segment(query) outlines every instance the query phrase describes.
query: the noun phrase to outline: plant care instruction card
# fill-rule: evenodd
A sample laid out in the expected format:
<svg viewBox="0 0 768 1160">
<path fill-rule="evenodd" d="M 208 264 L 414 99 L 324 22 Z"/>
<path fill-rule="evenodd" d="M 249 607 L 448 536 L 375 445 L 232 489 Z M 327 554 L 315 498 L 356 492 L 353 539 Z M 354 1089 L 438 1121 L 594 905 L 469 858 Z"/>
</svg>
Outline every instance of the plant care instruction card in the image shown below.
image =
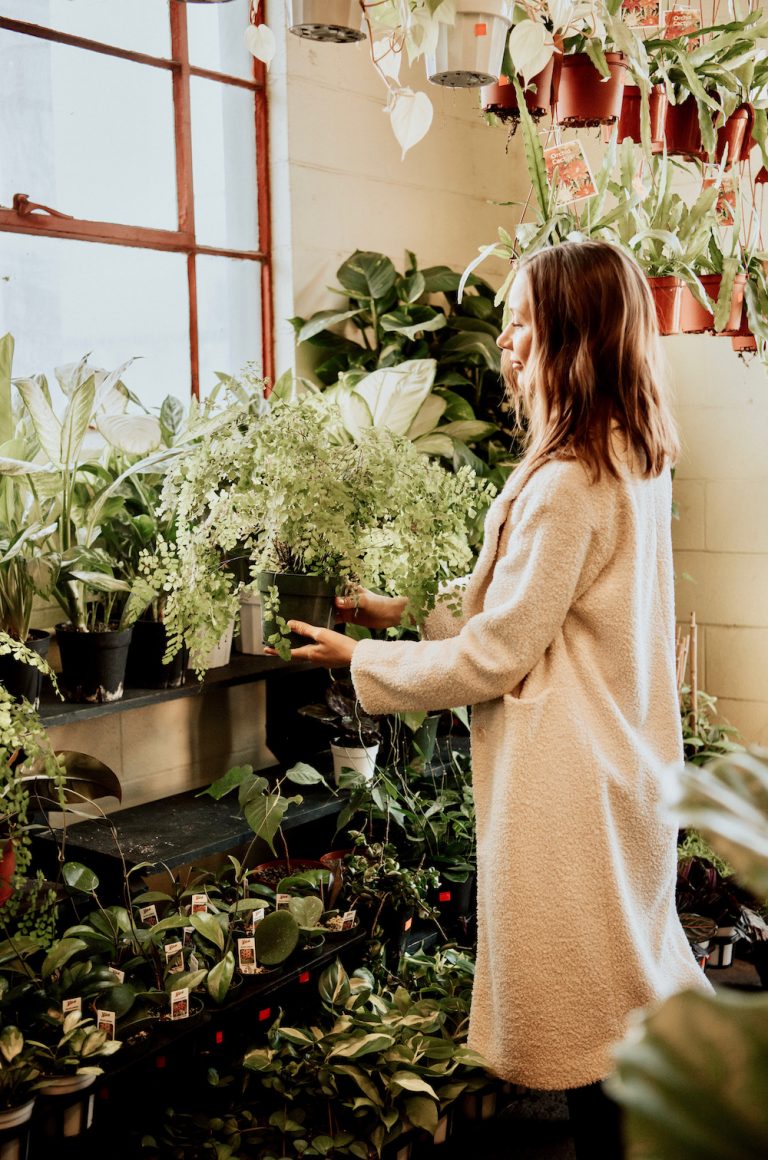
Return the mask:
<svg viewBox="0 0 768 1160">
<path fill-rule="evenodd" d="M 660 5 L 660 0 L 622 0 L 622 18 L 628 26 L 636 28 L 658 28 L 661 22 Z"/>
<path fill-rule="evenodd" d="M 674 39 L 698 31 L 701 27 L 701 17 L 698 9 L 691 7 L 679 7 L 664 12 L 664 39 Z M 700 37 L 691 37 L 686 41 L 689 51 L 696 49 L 700 43 Z"/>
<path fill-rule="evenodd" d="M 552 146 L 543 150 L 549 184 L 556 190 L 556 205 L 561 208 L 592 196 L 597 192 L 592 173 L 580 140 L 573 140 L 564 144 Z"/>
</svg>

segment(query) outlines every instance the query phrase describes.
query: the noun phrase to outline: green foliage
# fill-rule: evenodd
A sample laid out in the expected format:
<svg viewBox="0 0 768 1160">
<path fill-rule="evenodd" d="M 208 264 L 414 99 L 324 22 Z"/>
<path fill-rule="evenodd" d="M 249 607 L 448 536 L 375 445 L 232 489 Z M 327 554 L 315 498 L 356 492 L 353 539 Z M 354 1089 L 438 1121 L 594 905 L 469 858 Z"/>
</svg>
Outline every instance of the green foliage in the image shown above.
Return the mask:
<svg viewBox="0 0 768 1160">
<path fill-rule="evenodd" d="M 34 1083 L 40 1073 L 34 1062 L 33 1050 L 27 1042 L 19 1028 L 12 1025 L 5 1025 L 0 1033 L 0 1109 L 5 1110 L 21 1106 L 34 1096 Z"/>
<path fill-rule="evenodd" d="M 695 715 L 691 702 L 690 690 L 687 686 L 682 689 L 681 702 L 681 713 L 685 761 L 695 765 L 704 765 L 714 758 L 724 755 L 743 751 L 743 747 L 738 741 L 738 730 L 731 726 L 717 722 L 717 698 L 698 690 Z"/>
</svg>

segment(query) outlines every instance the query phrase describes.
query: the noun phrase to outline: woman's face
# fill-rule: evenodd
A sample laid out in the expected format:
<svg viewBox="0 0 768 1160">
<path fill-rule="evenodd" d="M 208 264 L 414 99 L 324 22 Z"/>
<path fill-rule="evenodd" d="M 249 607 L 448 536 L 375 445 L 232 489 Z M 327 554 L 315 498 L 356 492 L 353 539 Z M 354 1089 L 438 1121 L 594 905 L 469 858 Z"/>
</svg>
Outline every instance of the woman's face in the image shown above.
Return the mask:
<svg viewBox="0 0 768 1160">
<path fill-rule="evenodd" d="M 502 350 L 502 373 L 507 385 L 521 400 L 525 404 L 528 394 L 528 382 L 525 369 L 529 363 L 533 339 L 533 321 L 530 300 L 528 278 L 524 272 L 519 272 L 514 280 L 508 297 L 509 321 L 497 340 L 497 344 Z"/>
</svg>

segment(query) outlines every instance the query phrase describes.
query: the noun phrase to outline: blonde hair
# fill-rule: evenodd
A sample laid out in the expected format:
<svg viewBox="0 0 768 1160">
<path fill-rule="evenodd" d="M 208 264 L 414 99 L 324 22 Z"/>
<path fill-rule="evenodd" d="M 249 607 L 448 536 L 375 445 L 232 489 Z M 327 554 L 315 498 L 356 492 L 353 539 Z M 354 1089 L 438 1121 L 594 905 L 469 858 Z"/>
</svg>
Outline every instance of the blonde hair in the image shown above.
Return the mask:
<svg viewBox="0 0 768 1160">
<path fill-rule="evenodd" d="M 655 308 L 647 280 L 637 265 L 617 247 L 600 241 L 566 242 L 522 258 L 518 270 L 527 277 L 532 323 L 532 347 L 528 362 L 528 428 L 523 468 L 529 474 L 549 458 L 576 458 L 582 462 L 594 481 L 605 471 L 618 477 L 614 434 L 621 431 L 644 476 L 657 476 L 678 457 L 679 447 L 675 425 L 666 397 Z"/>
</svg>

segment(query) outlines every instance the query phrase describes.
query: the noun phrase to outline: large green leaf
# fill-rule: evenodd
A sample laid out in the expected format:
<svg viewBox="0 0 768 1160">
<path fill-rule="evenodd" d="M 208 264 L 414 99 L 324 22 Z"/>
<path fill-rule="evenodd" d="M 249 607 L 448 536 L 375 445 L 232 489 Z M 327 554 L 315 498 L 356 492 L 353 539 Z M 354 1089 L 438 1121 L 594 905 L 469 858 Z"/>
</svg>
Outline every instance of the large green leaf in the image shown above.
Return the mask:
<svg viewBox="0 0 768 1160">
<path fill-rule="evenodd" d="M 321 899 L 315 896 L 292 897 L 289 902 L 289 909 L 301 928 L 307 930 L 317 927 L 323 911 L 323 903 Z"/>
<path fill-rule="evenodd" d="M 376 1032 L 372 1032 L 361 1036 L 350 1036 L 335 1045 L 328 1054 L 328 1059 L 341 1057 L 342 1058 L 355 1059 L 385 1050 L 393 1045 L 395 1041 L 392 1035 Z"/>
<path fill-rule="evenodd" d="M 390 1084 L 412 1092 L 423 1093 L 435 1100 L 439 1100 L 437 1094 L 429 1083 L 418 1075 L 412 1072 L 404 1070 L 400 1070 L 392 1074 L 390 1078 Z"/>
<path fill-rule="evenodd" d="M 234 973 L 235 961 L 233 952 L 229 949 L 224 956 L 208 973 L 206 983 L 208 992 L 217 1004 L 223 1002 L 229 990 Z"/>
<path fill-rule="evenodd" d="M 461 332 L 448 339 L 443 346 L 443 356 L 449 356 L 457 361 L 468 355 L 478 357 L 485 363 L 489 370 L 500 373 L 501 365 L 501 352 L 491 336 L 482 332 Z"/>
<path fill-rule="evenodd" d="M 303 762 L 299 762 L 286 771 L 285 778 L 295 784 L 303 785 L 314 784 L 326 784 L 324 776 L 311 766 Z"/>
<path fill-rule="evenodd" d="M 406 1114 L 411 1123 L 415 1127 L 423 1129 L 433 1136 L 437 1128 L 438 1120 L 438 1106 L 435 1101 L 425 1096 L 413 1096 L 405 1101 Z"/>
<path fill-rule="evenodd" d="M 285 797 L 275 794 L 267 794 L 252 799 L 245 803 L 243 807 L 246 820 L 255 834 L 267 843 L 271 850 L 275 854 L 274 838 L 280 826 L 282 819 L 291 804 L 301 804 L 303 798 L 299 795 Z"/>
<path fill-rule="evenodd" d="M 87 893 L 92 893 L 98 888 L 99 880 L 96 874 L 86 866 L 77 862 L 66 862 L 62 868 L 62 877 L 69 888 L 80 890 Z"/>
<path fill-rule="evenodd" d="M 447 407 L 447 402 L 441 395 L 431 394 L 426 397 L 408 430 L 407 434 L 410 439 L 414 440 L 421 436 L 433 431 L 442 417 Z"/>
<path fill-rule="evenodd" d="M 197 794 L 196 796 L 210 796 L 215 800 L 219 800 L 233 789 L 239 787 L 245 780 L 253 775 L 253 768 L 250 764 L 231 768 L 223 775 Z"/>
<path fill-rule="evenodd" d="M 223 951 L 225 943 L 225 937 L 221 926 L 214 914 L 196 913 L 189 916 L 189 923 L 202 937 L 216 946 Z"/>
<path fill-rule="evenodd" d="M 325 310 L 314 313 L 299 330 L 296 341 L 300 344 L 314 337 L 333 325 L 337 325 L 355 316 L 360 311 L 356 310 L 337 311 L 333 310 Z"/>
<path fill-rule="evenodd" d="M 385 427 L 401 435 L 406 434 L 424 400 L 431 391 L 437 366 L 433 359 L 417 359 L 403 362 L 394 367 L 380 368 L 360 381 L 355 388 L 357 394 L 365 401 L 371 414 L 374 426 Z"/>
<path fill-rule="evenodd" d="M 340 285 L 354 297 L 363 298 L 382 299 L 387 295 L 394 285 L 396 277 L 396 270 L 391 260 L 383 254 L 358 250 L 338 269 L 337 275 Z"/>
<path fill-rule="evenodd" d="M 96 390 L 95 378 L 91 376 L 76 388 L 69 400 L 61 427 L 60 440 L 60 463 L 73 467 L 78 465 L 82 444 L 84 438 L 93 414 Z"/>
<path fill-rule="evenodd" d="M 75 954 L 88 949 L 86 944 L 82 939 L 74 938 L 64 938 L 55 943 L 46 956 L 41 968 L 41 973 L 44 978 L 48 978 L 56 970 L 60 969 Z"/>
<path fill-rule="evenodd" d="M 16 386 L 29 413 L 38 439 L 43 450 L 52 465 L 58 465 L 60 461 L 61 437 L 61 426 L 44 391 L 36 380 L 31 378 L 16 379 Z"/>
<path fill-rule="evenodd" d="M 115 415 L 101 414 L 96 419 L 96 426 L 100 433 L 111 446 L 127 454 L 136 455 L 146 455 L 158 448 L 162 441 L 162 431 L 159 420 L 151 416 L 140 416 L 123 414 Z"/>
<path fill-rule="evenodd" d="M 14 339 L 10 333 L 6 333 L 0 340 L 0 443 L 4 443 L 13 438 L 14 431 L 11 384 L 12 366 L 14 350 Z"/>
<path fill-rule="evenodd" d="M 768 1155 L 768 996 L 751 996 L 723 991 L 713 998 L 693 991 L 675 995 L 643 1017 L 626 1040 L 615 1049 L 617 1073 L 606 1082 L 610 1094 L 625 1107 L 629 1154 L 635 1160 L 753 1160 Z"/>
<path fill-rule="evenodd" d="M 446 326 L 446 316 L 441 312 L 425 306 L 409 306 L 391 311 L 381 316 L 380 321 L 381 329 L 385 332 L 392 332 L 404 335 L 407 339 L 414 340 L 424 331 L 433 332 Z"/>
</svg>

